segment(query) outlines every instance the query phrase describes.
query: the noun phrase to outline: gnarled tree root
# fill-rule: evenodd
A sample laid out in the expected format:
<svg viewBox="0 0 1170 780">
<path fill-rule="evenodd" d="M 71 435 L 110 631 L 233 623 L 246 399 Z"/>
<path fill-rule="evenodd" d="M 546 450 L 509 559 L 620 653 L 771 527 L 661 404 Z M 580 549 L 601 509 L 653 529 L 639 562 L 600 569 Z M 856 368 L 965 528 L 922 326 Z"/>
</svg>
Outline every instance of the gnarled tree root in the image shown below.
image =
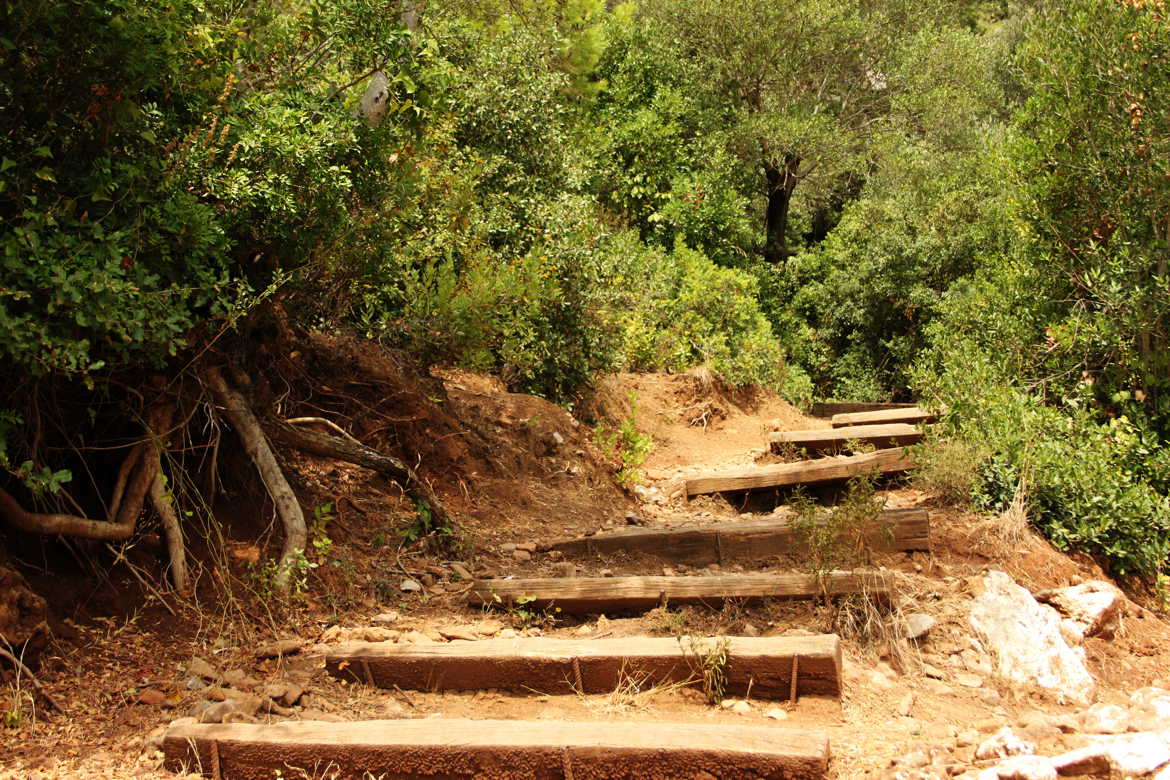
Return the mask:
<svg viewBox="0 0 1170 780">
<path fill-rule="evenodd" d="M 429 510 L 435 527 L 454 529 L 454 522 L 446 508 L 428 484 L 420 478 L 414 470 L 398 459 L 362 444 L 355 439 L 330 435 L 295 426 L 283 421 L 270 419 L 263 424 L 271 437 L 297 449 L 316 455 L 340 460 L 371 469 L 399 484 L 408 496 L 417 501 L 425 503 Z"/>
<path fill-rule="evenodd" d="M 274 582 L 278 589 L 284 590 L 288 587 L 291 569 L 298 557 L 302 556 L 307 543 L 307 526 L 299 503 L 274 455 L 267 439 L 248 402 L 235 388 L 229 386 L 218 368 L 211 366 L 203 372 L 208 386 L 244 445 L 245 452 L 255 466 L 281 520 L 285 535 L 281 561 Z"/>
</svg>

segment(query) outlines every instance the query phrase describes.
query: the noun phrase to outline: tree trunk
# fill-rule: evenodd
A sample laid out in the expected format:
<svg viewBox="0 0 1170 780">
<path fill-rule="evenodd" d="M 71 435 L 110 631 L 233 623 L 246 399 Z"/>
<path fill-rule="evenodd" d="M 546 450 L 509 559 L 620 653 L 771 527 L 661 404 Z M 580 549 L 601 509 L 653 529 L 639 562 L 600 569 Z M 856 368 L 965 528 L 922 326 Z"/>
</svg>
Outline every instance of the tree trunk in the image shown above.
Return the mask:
<svg viewBox="0 0 1170 780">
<path fill-rule="evenodd" d="M 302 510 L 273 453 L 266 437 L 249 405 L 240 393 L 228 385 L 217 367 L 208 367 L 205 372 L 207 383 L 243 443 L 245 452 L 254 464 L 268 493 L 273 500 L 285 531 L 285 537 L 280 564 L 274 583 L 280 591 L 287 590 L 292 566 L 303 555 L 307 541 L 307 528 Z"/>
<path fill-rule="evenodd" d="M 795 253 L 787 247 L 786 235 L 791 199 L 797 183 L 800 158 L 792 156 L 787 156 L 783 168 L 779 168 L 769 163 L 765 163 L 765 173 L 767 184 L 766 233 L 764 255 L 765 260 L 771 263 L 779 263 L 785 261 Z"/>
<path fill-rule="evenodd" d="M 375 471 L 401 485 L 407 494 L 418 502 L 425 503 L 430 512 L 434 528 L 454 529 L 454 522 L 441 501 L 426 482 L 421 479 L 414 470 L 398 459 L 373 449 L 351 438 L 344 438 L 296 427 L 280 420 L 271 420 L 265 423 L 273 437 L 303 451 L 356 464 Z"/>
</svg>

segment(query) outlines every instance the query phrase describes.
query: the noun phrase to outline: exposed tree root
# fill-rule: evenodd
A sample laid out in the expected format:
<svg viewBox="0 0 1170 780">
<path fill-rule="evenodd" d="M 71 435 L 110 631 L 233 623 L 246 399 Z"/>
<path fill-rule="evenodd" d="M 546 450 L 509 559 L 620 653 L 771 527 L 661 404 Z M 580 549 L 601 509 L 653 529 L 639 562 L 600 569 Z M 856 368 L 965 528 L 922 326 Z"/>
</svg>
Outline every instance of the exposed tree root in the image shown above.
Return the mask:
<svg viewBox="0 0 1170 780">
<path fill-rule="evenodd" d="M 265 427 L 273 438 L 297 449 L 316 455 L 344 461 L 371 469 L 399 484 L 410 497 L 427 505 L 435 527 L 454 528 L 453 519 L 428 483 L 422 480 L 414 470 L 398 459 L 373 449 L 350 437 L 344 438 L 297 427 L 280 420 L 265 420 Z"/>
<path fill-rule="evenodd" d="M 110 541 L 124 540 L 132 536 L 142 509 L 148 487 L 155 477 L 156 459 L 143 457 L 146 444 L 139 444 L 132 449 L 121 466 L 111 501 L 109 520 L 102 521 L 70 514 L 52 513 L 39 513 L 27 511 L 11 494 L 0 487 L 0 516 L 9 526 L 25 532 L 47 535 L 62 535 Z"/>
<path fill-rule="evenodd" d="M 188 579 L 186 553 L 182 527 L 173 503 L 173 496 L 167 491 L 167 480 L 162 465 L 162 455 L 166 433 L 170 429 L 175 407 L 168 405 L 158 409 L 150 421 L 151 435 L 149 458 L 153 459 L 154 478 L 149 487 L 149 499 L 162 524 L 168 552 L 171 580 L 177 592 L 182 592 L 187 589 Z"/>
<path fill-rule="evenodd" d="M 303 513 L 294 493 L 289 485 L 249 404 L 237 390 L 228 385 L 219 369 L 213 366 L 206 369 L 204 375 L 213 394 L 244 445 L 244 450 L 255 466 L 275 506 L 284 528 L 285 536 L 280 565 L 274 583 L 281 590 L 287 589 L 291 568 L 297 558 L 303 554 L 307 541 L 307 529 Z"/>
</svg>

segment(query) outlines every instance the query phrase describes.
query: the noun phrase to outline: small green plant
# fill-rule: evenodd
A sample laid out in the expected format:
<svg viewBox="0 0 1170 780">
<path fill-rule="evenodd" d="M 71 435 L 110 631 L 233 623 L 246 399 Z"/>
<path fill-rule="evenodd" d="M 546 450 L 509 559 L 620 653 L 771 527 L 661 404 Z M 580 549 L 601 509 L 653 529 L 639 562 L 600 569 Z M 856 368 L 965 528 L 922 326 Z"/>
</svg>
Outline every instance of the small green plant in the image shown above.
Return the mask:
<svg viewBox="0 0 1170 780">
<path fill-rule="evenodd" d="M 415 514 L 408 524 L 399 530 L 399 534 L 406 544 L 413 544 L 422 540 L 429 540 L 443 546 L 451 542 L 454 535 L 454 529 L 446 525 L 436 522 L 430 507 L 426 502 L 420 499 L 415 502 Z"/>
<path fill-rule="evenodd" d="M 286 565 L 287 569 L 287 596 L 292 600 L 302 600 L 308 590 L 308 578 L 311 571 L 318 568 L 319 564 L 308 560 L 303 550 L 297 549 L 292 552 Z M 279 595 L 280 591 L 277 585 L 282 569 L 282 562 L 277 559 L 270 559 L 258 564 L 249 565 L 249 576 L 261 596 L 270 597 Z"/>
<path fill-rule="evenodd" d="M 327 525 L 335 519 L 332 510 L 332 504 L 327 503 L 315 508 L 313 512 L 313 518 L 310 524 L 310 530 L 312 537 L 312 546 L 319 557 L 323 558 L 329 555 L 333 548 L 333 542 L 327 534 Z"/>
<path fill-rule="evenodd" d="M 712 640 L 707 640 L 691 637 L 680 637 L 679 641 L 691 660 L 694 675 L 701 683 L 703 694 L 710 705 L 718 704 L 725 696 L 729 680 L 730 650 L 730 640 L 725 636 Z"/>
<path fill-rule="evenodd" d="M 636 427 L 636 418 L 638 410 L 637 395 L 632 389 L 627 397 L 630 407 L 630 413 L 616 429 L 610 430 L 603 423 L 599 424 L 595 432 L 596 441 L 606 457 L 620 461 L 620 467 L 615 476 L 616 481 L 624 488 L 628 489 L 641 482 L 641 474 L 640 469 L 651 449 L 653 441 L 651 435 L 639 433 Z"/>
<path fill-rule="evenodd" d="M 536 596 L 527 595 L 516 598 L 507 608 L 508 612 L 518 624 L 518 628 L 527 628 L 540 623 L 552 625 L 556 621 L 556 617 L 561 611 L 559 607 L 553 607 L 542 610 L 534 606 Z M 493 594 L 494 601 L 498 604 L 503 605 L 503 601 L 497 594 Z"/>
<path fill-rule="evenodd" d="M 806 563 L 812 574 L 821 575 L 838 568 L 858 566 L 868 562 L 871 550 L 871 540 L 882 535 L 892 535 L 892 528 L 882 523 L 880 516 L 885 502 L 877 500 L 873 476 L 862 476 L 850 481 L 838 505 L 831 510 L 823 510 L 807 495 L 798 493 L 789 503 L 797 512 L 790 525 L 805 549 Z"/>
</svg>

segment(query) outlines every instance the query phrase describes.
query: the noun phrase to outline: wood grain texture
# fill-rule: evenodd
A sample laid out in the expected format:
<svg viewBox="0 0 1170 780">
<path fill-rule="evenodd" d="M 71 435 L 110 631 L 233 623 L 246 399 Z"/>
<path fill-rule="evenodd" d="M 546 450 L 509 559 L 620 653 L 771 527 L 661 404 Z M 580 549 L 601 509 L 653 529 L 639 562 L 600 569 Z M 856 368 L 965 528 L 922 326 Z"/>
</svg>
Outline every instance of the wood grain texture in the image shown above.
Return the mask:
<svg viewBox="0 0 1170 780">
<path fill-rule="evenodd" d="M 913 425 L 936 422 L 938 418 L 937 414 L 928 412 L 916 406 L 914 407 L 832 415 L 831 426 L 835 428 L 862 425 L 904 423 Z"/>
<path fill-rule="evenodd" d="M 590 640 L 565 640 L 540 637 L 425 644 L 394 644 L 383 642 L 353 642 L 336 645 L 326 654 L 326 667 L 332 675 L 359 683 L 372 682 L 380 688 L 436 691 L 498 689 L 542 694 L 607 693 L 631 683 L 643 690 L 663 684 L 687 683 L 701 685 L 701 658 L 721 640 L 631 637 Z M 802 695 L 840 696 L 841 642 L 832 634 L 803 637 L 728 637 L 728 695 L 744 695 L 750 689 L 754 697 L 784 699 L 790 692 L 792 660 L 797 657 L 797 691 Z"/>
<path fill-rule="evenodd" d="M 786 599 L 866 593 L 880 599 L 889 595 L 889 580 L 878 572 L 834 571 L 819 577 L 807 574 L 770 574 L 676 577 L 659 576 L 540 579 L 493 579 L 476 581 L 468 594 L 469 603 L 476 606 L 497 606 L 507 608 L 518 604 L 538 609 L 555 608 L 573 614 L 649 609 L 663 603 L 718 605 L 726 599 L 756 600 L 770 598 Z"/>
<path fill-rule="evenodd" d="M 779 780 L 818 780 L 825 777 L 830 754 L 825 733 L 768 727 L 640 722 L 634 723 L 475 720 L 437 718 L 330 723 L 306 721 L 275 724 L 195 724 L 170 726 L 163 739 L 165 766 L 172 771 L 193 770 L 218 780 L 270 780 L 274 777 L 401 778 L 486 778 L 506 780 L 566 778 L 664 780 L 683 777 L 772 778 Z"/>
<path fill-rule="evenodd" d="M 812 405 L 809 416 L 820 418 L 829 418 L 836 414 L 840 414 L 894 409 L 911 408 L 917 405 L 913 403 L 878 403 L 856 402 L 819 402 Z"/>
<path fill-rule="evenodd" d="M 815 430 L 788 431 L 775 433 L 770 436 L 771 450 L 776 453 L 782 453 L 787 449 L 802 449 L 811 454 L 836 453 L 844 451 L 853 443 L 884 448 L 912 445 L 923 438 L 923 432 L 913 425 L 902 423 L 876 425 L 861 425 Z"/>
<path fill-rule="evenodd" d="M 913 463 L 903 448 L 892 448 L 851 456 L 821 458 L 794 463 L 752 468 L 687 479 L 685 491 L 688 497 L 700 494 L 825 483 L 842 481 L 864 474 L 878 474 L 901 473 L 913 468 Z"/>
<path fill-rule="evenodd" d="M 750 521 L 672 528 L 631 528 L 597 535 L 553 542 L 548 548 L 568 555 L 584 557 L 605 557 L 618 554 L 654 556 L 664 561 L 694 565 L 721 564 L 734 561 L 759 561 L 773 556 L 802 554 L 806 549 L 799 534 L 784 519 L 759 519 Z M 880 526 L 866 536 L 870 549 L 886 551 L 928 551 L 930 547 L 929 513 L 922 509 L 910 508 L 883 511 L 880 518 Z"/>
</svg>

